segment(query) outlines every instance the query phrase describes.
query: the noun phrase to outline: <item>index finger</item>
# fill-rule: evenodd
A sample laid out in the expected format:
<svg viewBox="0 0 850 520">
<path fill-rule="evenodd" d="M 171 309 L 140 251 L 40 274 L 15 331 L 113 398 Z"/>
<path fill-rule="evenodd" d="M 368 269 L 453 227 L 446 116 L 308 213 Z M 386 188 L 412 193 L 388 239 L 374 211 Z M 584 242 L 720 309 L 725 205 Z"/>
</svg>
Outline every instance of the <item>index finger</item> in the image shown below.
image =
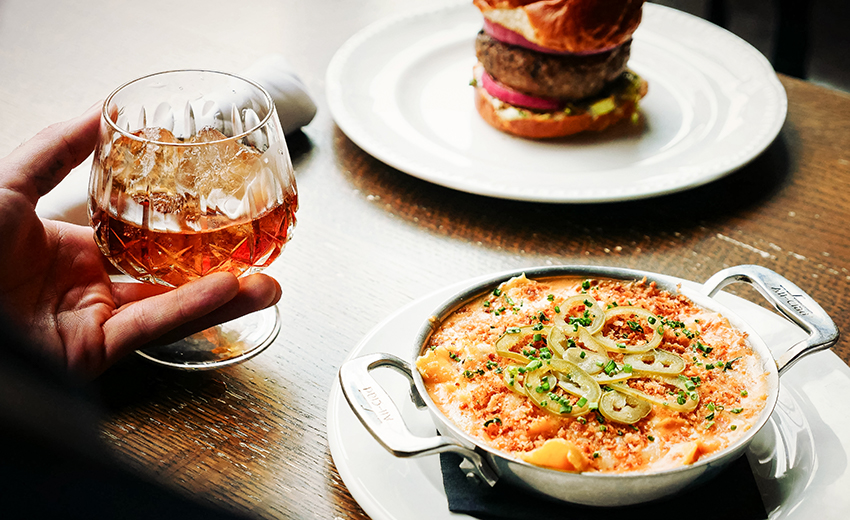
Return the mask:
<svg viewBox="0 0 850 520">
<path fill-rule="evenodd" d="M 0 160 L 0 186 L 23 194 L 35 205 L 39 198 L 48 192 L 93 151 L 97 139 L 101 103 L 98 103 L 76 118 L 49 126 L 21 145 L 6 157 Z"/>
</svg>

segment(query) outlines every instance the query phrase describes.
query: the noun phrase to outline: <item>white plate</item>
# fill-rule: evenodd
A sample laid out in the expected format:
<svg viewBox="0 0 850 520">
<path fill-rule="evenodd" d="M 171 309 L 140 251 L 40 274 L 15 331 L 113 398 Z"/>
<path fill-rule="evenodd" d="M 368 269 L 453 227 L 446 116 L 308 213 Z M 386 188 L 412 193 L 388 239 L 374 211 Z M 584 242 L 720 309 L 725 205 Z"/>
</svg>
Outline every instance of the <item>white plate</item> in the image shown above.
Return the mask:
<svg viewBox="0 0 850 520">
<path fill-rule="evenodd" d="M 850 370 L 833 352 L 823 351 L 803 359 L 782 376 L 777 407 L 765 427 L 754 437 L 747 454 L 771 520 L 845 519 L 850 506 L 850 470 L 847 465 L 850 454 Z M 353 497 L 373 520 L 446 520 L 472 517 L 449 513 L 437 456 L 409 459 L 395 458 L 377 443 L 351 412 L 336 381 L 330 393 L 327 423 L 330 450 L 338 471 Z M 425 320 L 446 299 L 483 278 L 447 287 L 409 304 L 376 326 L 352 351 L 349 358 L 373 352 L 388 352 L 407 360 L 412 354 L 416 335 Z M 750 324 L 777 355 L 806 335 L 796 326 L 759 306 L 726 293 L 719 293 L 721 303 Z M 394 399 L 409 427 L 418 435 L 429 436 L 436 430 L 427 412 L 417 410 L 407 398 L 409 386 L 403 377 L 389 370 L 371 372 Z M 692 282 L 682 281 L 683 285 L 696 286 Z"/>
<path fill-rule="evenodd" d="M 646 3 L 641 24 L 634 35 L 629 66 L 649 82 L 649 93 L 641 104 L 646 123 L 644 128 L 625 125 L 600 134 L 589 133 L 549 142 L 527 140 L 499 132 L 484 122 L 475 111 L 470 80 L 475 59 L 474 40 L 483 23 L 481 14 L 468 0 L 461 4 L 381 21 L 357 33 L 338 50 L 327 70 L 327 100 L 336 123 L 351 140 L 374 157 L 406 173 L 437 184 L 467 192 L 503 198 L 544 202 L 597 202 L 635 199 L 683 190 L 712 181 L 750 162 L 774 140 L 784 121 L 787 108 L 786 94 L 769 62 L 752 46 L 725 30 L 696 17 L 668 8 Z"/>
</svg>

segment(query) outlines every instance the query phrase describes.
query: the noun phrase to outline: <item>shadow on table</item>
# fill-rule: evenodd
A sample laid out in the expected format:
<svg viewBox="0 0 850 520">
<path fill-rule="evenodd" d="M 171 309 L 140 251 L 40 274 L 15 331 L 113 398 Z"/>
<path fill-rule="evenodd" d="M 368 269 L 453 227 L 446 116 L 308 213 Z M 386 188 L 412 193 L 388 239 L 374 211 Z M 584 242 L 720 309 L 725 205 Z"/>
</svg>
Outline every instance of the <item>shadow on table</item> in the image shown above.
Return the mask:
<svg viewBox="0 0 850 520">
<path fill-rule="evenodd" d="M 111 412 L 119 412 L 127 407 L 137 407 L 146 403 L 162 401 L 164 395 L 173 400 L 179 400 L 178 394 L 186 394 L 187 400 L 199 397 L 210 399 L 221 398 L 228 389 L 219 371 L 182 372 L 159 367 L 133 354 L 120 361 L 108 370 L 93 383 L 94 391 L 99 396 L 104 407 Z"/>
<path fill-rule="evenodd" d="M 300 162 L 308 157 L 314 149 L 314 145 L 308 136 L 300 130 L 298 130 L 286 136 L 287 147 L 293 162 L 296 168 L 296 173 L 299 171 L 298 166 Z"/>
<path fill-rule="evenodd" d="M 544 253 L 549 249 L 545 242 L 560 244 L 564 242 L 604 237 L 613 244 L 639 236 L 667 235 L 677 233 L 688 235 L 700 227 L 711 226 L 733 218 L 744 218 L 781 192 L 790 181 L 791 171 L 786 144 L 781 136 L 751 163 L 727 176 L 703 186 L 677 193 L 647 199 L 612 203 L 582 204 L 551 204 L 498 199 L 470 194 L 434 185 L 398 171 L 369 156 L 338 131 L 337 158 L 352 183 L 364 194 L 375 196 L 376 204 L 411 223 L 437 233 L 446 234 L 449 228 L 452 237 L 480 242 L 485 246 L 532 250 Z"/>
</svg>

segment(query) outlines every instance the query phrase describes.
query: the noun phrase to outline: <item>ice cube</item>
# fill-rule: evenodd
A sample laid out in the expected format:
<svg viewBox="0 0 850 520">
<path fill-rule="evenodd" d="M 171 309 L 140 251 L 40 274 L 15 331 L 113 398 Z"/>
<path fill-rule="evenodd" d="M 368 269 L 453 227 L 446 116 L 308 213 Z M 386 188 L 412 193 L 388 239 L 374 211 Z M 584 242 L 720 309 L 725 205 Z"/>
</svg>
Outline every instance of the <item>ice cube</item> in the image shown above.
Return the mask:
<svg viewBox="0 0 850 520">
<path fill-rule="evenodd" d="M 104 164 L 105 170 L 112 172 L 112 191 L 121 192 L 141 206 L 163 215 L 179 215 L 189 225 L 205 215 L 221 214 L 234 220 L 253 216 L 251 207 L 256 205 L 257 194 L 247 193 L 265 184 L 256 182 L 260 172 L 268 172 L 259 152 L 234 140 L 230 140 L 218 130 L 208 127 L 201 130 L 185 142 L 196 146 L 170 146 L 162 143 L 180 143 L 169 130 L 156 127 L 146 127 L 133 134 L 143 140 L 122 136 L 113 143 Z"/>
<path fill-rule="evenodd" d="M 219 210 L 233 217 L 233 200 L 239 201 L 244 197 L 246 188 L 262 169 L 261 157 L 260 153 L 233 140 L 228 140 L 224 134 L 213 128 L 204 128 L 186 142 L 200 144 L 186 150 L 181 165 L 181 176 L 191 177 L 198 195 L 203 199 L 202 206 Z"/>
<path fill-rule="evenodd" d="M 164 214 L 183 214 L 183 218 L 190 221 L 197 220 L 198 205 L 193 186 L 181 185 L 178 181 L 182 153 L 182 147 L 165 144 L 179 142 L 170 131 L 157 127 L 146 127 L 133 134 L 137 139 L 122 135 L 113 143 L 104 164 L 104 169 L 112 175 L 111 188 L 113 194 L 121 194 L 114 200 L 131 200 L 141 208 L 149 208 L 153 213 Z M 115 210 L 122 215 L 126 209 L 127 201 L 118 205 Z M 150 219 L 150 212 L 143 211 L 138 215 L 138 219 Z M 140 222 L 144 225 L 150 225 L 150 222 Z"/>
<path fill-rule="evenodd" d="M 151 191 L 162 192 L 176 192 L 176 174 L 180 164 L 181 150 L 177 147 L 164 145 L 159 143 L 177 143 L 172 133 L 165 129 L 148 127 L 142 129 L 132 134 L 146 140 L 141 140 L 122 135 L 113 143 L 105 165 L 106 170 L 111 172 L 113 185 L 135 198 Z"/>
</svg>

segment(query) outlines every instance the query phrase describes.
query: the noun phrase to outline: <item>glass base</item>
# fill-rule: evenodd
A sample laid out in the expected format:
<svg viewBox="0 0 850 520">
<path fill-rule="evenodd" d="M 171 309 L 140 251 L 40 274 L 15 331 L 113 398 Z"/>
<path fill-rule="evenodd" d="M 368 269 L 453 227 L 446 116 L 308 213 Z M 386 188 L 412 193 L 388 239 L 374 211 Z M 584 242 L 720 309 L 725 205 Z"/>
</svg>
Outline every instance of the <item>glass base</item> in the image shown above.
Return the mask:
<svg viewBox="0 0 850 520">
<path fill-rule="evenodd" d="M 174 369 L 191 371 L 212 370 L 240 363 L 260 353 L 273 343 L 281 328 L 281 319 L 276 305 L 205 330 L 173 343 L 149 348 L 137 351 L 139 355 L 148 360 Z"/>
</svg>

